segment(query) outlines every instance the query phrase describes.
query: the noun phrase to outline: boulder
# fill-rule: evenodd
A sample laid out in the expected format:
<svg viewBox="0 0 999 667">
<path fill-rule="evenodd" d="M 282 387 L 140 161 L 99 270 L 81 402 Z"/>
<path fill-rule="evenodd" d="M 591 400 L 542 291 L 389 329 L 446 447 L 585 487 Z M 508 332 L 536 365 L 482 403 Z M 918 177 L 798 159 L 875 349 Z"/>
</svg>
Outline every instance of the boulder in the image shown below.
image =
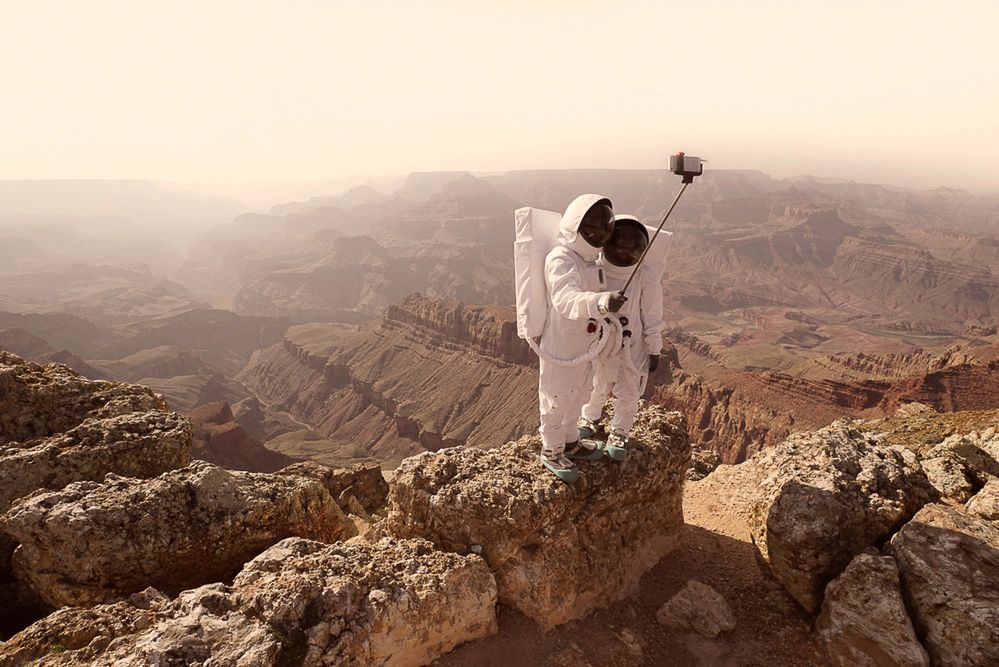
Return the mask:
<svg viewBox="0 0 999 667">
<path fill-rule="evenodd" d="M 496 633 L 496 582 L 481 558 L 438 552 L 425 540 L 383 540 L 375 544 L 328 544 L 292 537 L 275 545 L 247 564 L 230 586 L 218 583 L 183 592 L 175 601 L 157 609 L 152 620 L 142 616 L 141 627 L 130 620 L 116 629 L 102 626 L 105 635 L 78 648 L 85 638 L 39 659 L 36 665 L 87 666 L 206 665 L 267 667 L 281 665 L 316 667 L 322 665 L 407 667 L 427 664 L 464 642 Z M 46 646 L 38 622 L 0 647 L 0 657 L 6 657 L 7 646 L 22 646 L 27 636 L 35 637 L 35 645 Z M 103 616 L 114 613 L 131 620 L 138 613 L 107 605 L 95 608 L 92 613 Z M 57 637 L 73 632 L 50 623 L 43 629 Z"/>
<path fill-rule="evenodd" d="M 331 541 L 351 536 L 354 529 L 319 482 L 301 477 L 259 473 L 231 472 L 197 460 L 188 467 L 145 480 L 108 475 L 104 482 L 76 482 L 59 491 L 38 493 L 20 500 L 0 519 L 0 525 L 21 544 L 12 557 L 16 576 L 51 607 L 105 603 L 151 586 L 173 594 L 185 588 L 224 579 L 235 574 L 245 562 L 284 537 L 299 536 Z"/>
<path fill-rule="evenodd" d="M 101 480 L 109 472 L 136 477 L 151 477 L 185 465 L 190 461 L 191 429 L 187 419 L 176 413 L 154 410 L 103 418 L 90 418 L 64 433 L 25 442 L 11 442 L 0 446 L 0 516 L 17 499 L 42 489 L 59 489 L 72 482 Z M 12 580 L 11 556 L 16 542 L 3 532 L 0 525 L 0 583 Z"/>
<path fill-rule="evenodd" d="M 938 494 L 941 501 L 958 504 L 964 504 L 974 493 L 974 484 L 970 472 L 959 458 L 949 453 L 924 459 L 919 462 L 927 478 Z"/>
<path fill-rule="evenodd" d="M 0 351 L 0 448 L 11 442 L 32 440 L 69 430 L 91 417 L 110 417 L 127 413 L 167 409 L 166 403 L 148 388 L 108 381 L 91 381 L 62 364 L 52 363 L 43 366 L 23 359 L 8 352 Z"/>
<path fill-rule="evenodd" d="M 711 473 L 721 465 L 721 460 L 719 454 L 712 446 L 700 444 L 696 446 L 692 446 L 692 454 L 691 463 L 687 473 L 687 481 L 699 481 Z"/>
<path fill-rule="evenodd" d="M 301 462 L 283 468 L 279 473 L 308 477 L 321 481 L 344 512 L 352 512 L 349 497 L 353 496 L 366 513 L 380 512 L 385 508 L 389 487 L 378 463 L 359 463 L 349 467 L 339 468 L 330 467 L 313 462 Z"/>
<path fill-rule="evenodd" d="M 991 477 L 999 476 L 999 425 L 962 434 L 955 434 L 948 437 L 927 452 L 926 459 L 935 456 L 949 456 L 961 462 L 969 475 L 978 485 L 982 485 Z"/>
<path fill-rule="evenodd" d="M 390 484 L 389 513 L 382 530 L 400 537 L 425 537 L 446 551 L 480 553 L 496 575 L 500 600 L 549 628 L 583 616 L 634 593 L 640 578 L 674 547 L 683 522 L 681 500 L 690 451 L 684 417 L 652 405 L 640 410 L 625 463 L 605 459 L 580 463 L 580 478 L 569 486 L 544 469 L 539 460 L 540 440 L 530 436 L 489 451 L 460 446 L 404 459 Z"/>
<path fill-rule="evenodd" d="M 888 549 L 897 562 L 904 594 L 915 625 L 934 664 L 944 665 L 985 667 L 999 664 L 999 526 L 980 516 L 970 515 L 950 506 L 932 504 L 926 506 L 892 538 Z"/>
<path fill-rule="evenodd" d="M 954 504 L 963 504 L 982 486 L 991 478 L 999 475 L 999 435 L 996 428 L 988 428 L 983 430 L 949 436 L 921 455 L 921 463 L 931 483 L 938 490 L 941 500 Z"/>
<path fill-rule="evenodd" d="M 968 501 L 966 508 L 968 513 L 976 515 L 993 522 L 999 523 L 999 478 L 991 478 L 979 492 Z"/>
<path fill-rule="evenodd" d="M 191 428 L 188 420 L 175 412 L 147 411 L 106 418 L 91 418 L 63 433 L 42 439 L 0 447 L 0 513 L 6 511 L 15 500 L 41 489 L 57 490 L 72 482 L 102 480 L 107 473 L 139 478 L 153 477 L 188 464 L 191 450 Z"/>
<path fill-rule="evenodd" d="M 918 640 L 901 595 L 898 570 L 892 556 L 881 556 L 873 547 L 856 556 L 842 574 L 827 585 L 821 612 L 816 622 L 817 632 L 825 643 L 830 661 L 836 667 L 879 667 L 887 665 L 902 667 L 929 667 L 928 655 Z"/>
<path fill-rule="evenodd" d="M 776 577 L 803 608 L 812 613 L 819 611 L 824 586 L 842 571 L 859 552 L 888 538 L 923 505 L 936 496 L 913 453 L 901 446 L 879 446 L 876 435 L 859 431 L 852 422 L 843 420 L 817 431 L 792 435 L 779 445 L 758 455 L 753 463 L 764 475 L 752 509 L 750 528 L 757 549 Z"/>
<path fill-rule="evenodd" d="M 731 608 L 723 596 L 710 586 L 695 580 L 690 580 L 681 590 L 660 607 L 655 616 L 659 624 L 685 632 L 693 632 L 708 637 L 715 637 L 724 632 L 732 631 L 735 627 L 735 619 Z"/>
<path fill-rule="evenodd" d="M 113 638 L 142 631 L 152 626 L 161 616 L 157 614 L 170 603 L 170 599 L 154 589 L 149 588 L 122 601 L 91 607 L 65 607 L 37 621 L 4 643 L 0 643 L 0 665 L 27 665 L 47 656 L 57 658 L 68 652 L 80 651 L 84 653 L 94 654 L 106 646 Z"/>
</svg>

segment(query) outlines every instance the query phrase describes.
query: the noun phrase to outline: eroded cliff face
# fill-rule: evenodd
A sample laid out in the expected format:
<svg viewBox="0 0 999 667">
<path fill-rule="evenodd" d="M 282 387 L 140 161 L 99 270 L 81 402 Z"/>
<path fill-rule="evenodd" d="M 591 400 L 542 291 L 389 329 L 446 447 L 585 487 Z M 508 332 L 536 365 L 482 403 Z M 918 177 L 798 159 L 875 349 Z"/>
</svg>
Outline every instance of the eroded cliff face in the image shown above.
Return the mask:
<svg viewBox="0 0 999 667">
<path fill-rule="evenodd" d="M 383 320 L 357 330 L 327 323 L 290 327 L 282 343 L 258 352 L 238 378 L 272 409 L 285 411 L 340 446 L 363 442 L 366 455 L 392 463 L 412 453 L 465 443 L 477 446 L 495 446 L 536 429 L 536 357 L 516 335 L 512 308 L 471 306 L 414 294 L 388 310 Z M 689 435 L 697 451 L 714 450 L 723 462 L 734 463 L 783 440 L 792 432 L 820 428 L 843 416 L 883 417 L 907 402 L 919 401 L 945 411 L 987 408 L 999 403 L 999 359 L 988 359 L 989 349 L 954 348 L 938 354 L 916 349 L 906 353 L 817 355 L 803 374 L 727 368 L 725 342 L 717 347 L 675 328 L 668 332 L 662 369 L 649 384 L 647 399 L 687 415 Z"/>
<path fill-rule="evenodd" d="M 390 307 L 387 312 L 386 320 L 398 325 L 409 325 L 443 341 L 449 341 L 456 345 L 469 346 L 484 355 L 495 357 L 515 364 L 536 365 L 538 360 L 526 343 L 518 337 L 512 308 L 500 306 L 466 306 L 456 302 L 425 298 L 418 295 L 411 295 L 400 304 Z"/>
<path fill-rule="evenodd" d="M 668 335 L 690 355 L 698 355 L 693 370 L 674 371 L 672 381 L 655 385 L 650 400 L 687 415 L 691 440 L 699 446 L 715 449 L 724 463 L 736 463 L 769 446 L 777 444 L 793 432 L 820 428 L 844 416 L 879 418 L 894 413 L 900 406 L 916 401 L 944 411 L 987 409 L 999 404 L 999 358 L 988 359 L 960 348 L 933 355 L 919 350 L 907 353 L 837 355 L 818 359 L 816 363 L 839 377 L 803 377 L 776 371 L 756 371 L 725 368 L 723 356 L 695 336 L 671 331 Z"/>
<path fill-rule="evenodd" d="M 43 604 L 47 617 L 18 619 L 13 627 L 0 627 L 0 664 L 101 665 L 177 664 L 428 665 L 458 645 L 497 633 L 497 600 L 507 599 L 549 628 L 616 603 L 636 591 L 639 579 L 673 550 L 683 524 L 681 503 L 690 450 L 682 415 L 644 404 L 639 412 L 630 462 L 594 461 L 572 488 L 546 472 L 537 459 L 537 435 L 487 451 L 461 446 L 408 459 L 388 485 L 376 465 L 329 471 L 311 463 L 295 464 L 275 474 L 227 471 L 201 460 L 150 478 L 109 474 L 98 480 L 63 483 L 18 499 L 0 518 L 0 531 L 19 543 L 14 558 L 16 582 Z M 158 423 L 148 436 L 172 441 L 173 435 Z M 555 528 L 565 537 L 537 542 L 537 536 Z M 216 406 L 217 420 L 231 416 L 223 406 Z M 23 612 L 24 596 L 8 607 Z M 452 507 L 449 513 L 434 509 L 441 501 Z M 384 504 L 392 493 L 391 518 Z M 19 441 L 0 450 L 19 450 Z M 146 417 L 143 412 L 116 417 Z M 578 591 L 574 600 L 561 593 Z"/>
<path fill-rule="evenodd" d="M 368 453 L 385 460 L 459 444 L 496 446 L 537 428 L 536 390 L 537 372 L 532 352 L 516 335 L 512 308 L 472 306 L 414 295 L 389 310 L 381 322 L 355 330 L 328 324 L 314 324 L 291 327 L 280 344 L 258 352 L 237 378 L 273 409 L 283 410 L 336 442 L 366 443 Z"/>
</svg>

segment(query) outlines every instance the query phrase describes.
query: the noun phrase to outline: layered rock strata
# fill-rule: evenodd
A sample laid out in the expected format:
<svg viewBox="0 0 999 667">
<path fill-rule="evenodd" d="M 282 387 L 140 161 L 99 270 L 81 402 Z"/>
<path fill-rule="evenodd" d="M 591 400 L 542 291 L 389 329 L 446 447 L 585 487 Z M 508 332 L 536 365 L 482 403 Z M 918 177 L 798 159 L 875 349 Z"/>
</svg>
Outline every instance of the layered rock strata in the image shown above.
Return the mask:
<svg viewBox="0 0 999 667">
<path fill-rule="evenodd" d="M 724 463 L 738 463 L 766 448 L 777 444 L 795 431 L 817 429 L 845 416 L 874 419 L 890 414 L 910 403 L 920 401 L 944 411 L 988 410 L 995 407 L 999 401 L 999 359 L 977 360 L 930 372 L 923 372 L 880 380 L 863 379 L 851 380 L 797 377 L 783 372 L 729 369 L 717 363 L 698 346 L 688 346 L 689 355 L 683 359 L 687 370 L 674 372 L 672 382 L 656 385 L 649 400 L 688 415 L 691 440 L 716 449 Z M 679 337 L 678 344 L 688 339 Z"/>
<path fill-rule="evenodd" d="M 544 470 L 538 459 L 539 439 L 531 436 L 489 451 L 466 448 L 451 448 L 406 459 L 396 472 L 391 486 L 385 531 L 400 537 L 424 536 L 446 551 L 481 554 L 496 576 L 500 599 L 548 628 L 582 617 L 635 591 L 640 577 L 673 548 L 683 522 L 680 500 L 691 452 L 683 416 L 649 405 L 639 412 L 626 463 L 604 460 L 581 463 L 580 479 L 568 486 Z"/>
<path fill-rule="evenodd" d="M 38 666 L 127 666 L 204 664 L 267 667 L 292 664 L 313 667 L 323 665 L 408 667 L 427 664 L 461 643 L 496 633 L 496 583 L 481 557 L 442 553 L 423 540 L 383 541 L 373 544 L 328 544 L 292 537 L 275 545 L 247 564 L 230 586 L 215 583 L 184 592 L 172 602 L 152 601 L 148 594 L 132 601 L 95 607 L 88 612 L 62 611 L 60 621 L 80 624 L 81 631 L 70 634 L 51 617 L 19 634 L 0 647 L 0 659 L 33 658 Z"/>
<path fill-rule="evenodd" d="M 516 337 L 512 308 L 466 305 L 414 295 L 388 311 L 382 320 L 358 329 L 326 324 L 291 326 L 281 344 L 257 352 L 236 378 L 272 408 L 286 412 L 338 444 L 351 445 L 364 441 L 368 453 L 382 460 L 399 460 L 412 454 L 456 445 L 497 446 L 537 428 L 537 370 L 529 348 Z"/>
<path fill-rule="evenodd" d="M 810 613 L 819 611 L 825 585 L 843 570 L 859 552 L 888 538 L 921 507 L 935 496 L 914 454 L 903 447 L 885 447 L 878 445 L 876 437 L 859 431 L 849 422 L 841 421 L 819 431 L 793 435 L 778 446 L 764 452 L 751 463 L 762 472 L 762 481 L 752 510 L 751 525 L 752 536 L 761 556 L 791 595 Z"/>
<path fill-rule="evenodd" d="M 299 461 L 294 458 L 266 448 L 257 440 L 249 435 L 235 419 L 230 405 L 226 402 L 215 402 L 202 405 L 187 413 L 193 426 L 192 453 L 194 458 L 206 461 L 230 470 L 242 470 L 254 472 L 273 472 Z"/>
<path fill-rule="evenodd" d="M 248 560 L 284 537 L 299 536 L 329 541 L 351 536 L 353 529 L 324 487 L 314 480 L 296 476 L 230 472 L 198 460 L 186 468 L 169 472 L 149 481 L 108 475 L 104 482 L 76 482 L 56 491 L 35 494 L 16 503 L 0 520 L 3 529 L 20 543 L 12 558 L 16 575 L 51 607 L 93 604 L 110 601 L 152 586 L 172 594 L 189 587 L 230 577 Z"/>
</svg>

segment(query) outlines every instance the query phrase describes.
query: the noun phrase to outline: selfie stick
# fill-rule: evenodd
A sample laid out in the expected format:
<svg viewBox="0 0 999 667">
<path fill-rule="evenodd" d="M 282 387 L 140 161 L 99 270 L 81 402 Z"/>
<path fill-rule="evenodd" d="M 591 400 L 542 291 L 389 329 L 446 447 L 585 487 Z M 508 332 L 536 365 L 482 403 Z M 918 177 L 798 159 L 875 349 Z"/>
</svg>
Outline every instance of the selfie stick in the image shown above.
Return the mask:
<svg viewBox="0 0 999 667">
<path fill-rule="evenodd" d="M 666 212 L 656 231 L 638 260 L 632 273 L 619 293 L 622 297 L 630 285 L 649 250 L 661 231 L 671 213 L 688 185 L 692 182 L 694 177 L 703 174 L 702 160 L 698 158 L 686 158 L 687 164 L 685 165 L 684 153 L 681 152 L 671 157 L 671 166 L 670 171 L 682 176 L 682 186 L 676 197 Z M 697 171 L 693 171 L 693 167 L 696 163 Z M 685 166 L 690 168 L 685 170 Z"/>
</svg>

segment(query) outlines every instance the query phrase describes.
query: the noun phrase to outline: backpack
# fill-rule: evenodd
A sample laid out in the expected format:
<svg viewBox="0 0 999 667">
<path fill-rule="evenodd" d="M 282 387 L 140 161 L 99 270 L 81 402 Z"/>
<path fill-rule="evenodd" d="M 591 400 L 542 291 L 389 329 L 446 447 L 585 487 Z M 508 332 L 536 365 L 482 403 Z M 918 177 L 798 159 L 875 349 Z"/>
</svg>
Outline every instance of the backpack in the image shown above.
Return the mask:
<svg viewBox="0 0 999 667">
<path fill-rule="evenodd" d="M 514 267 L 517 321 L 517 335 L 524 340 L 539 336 L 543 333 L 547 318 L 549 305 L 545 277 L 545 261 L 549 252 L 558 245 L 559 227 L 562 215 L 552 211 L 531 207 L 523 207 L 515 211 Z"/>
</svg>

